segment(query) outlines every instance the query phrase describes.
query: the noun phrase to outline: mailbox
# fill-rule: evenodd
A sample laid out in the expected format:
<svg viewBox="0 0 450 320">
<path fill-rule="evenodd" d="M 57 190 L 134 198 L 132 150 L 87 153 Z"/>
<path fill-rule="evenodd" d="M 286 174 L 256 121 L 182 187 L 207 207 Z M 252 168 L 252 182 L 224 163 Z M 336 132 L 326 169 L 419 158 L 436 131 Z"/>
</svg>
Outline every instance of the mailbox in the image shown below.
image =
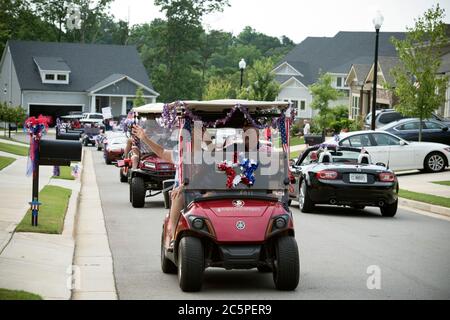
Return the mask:
<svg viewBox="0 0 450 320">
<path fill-rule="evenodd" d="M 50 165 L 69 166 L 71 161 L 81 161 L 82 147 L 81 143 L 78 141 L 56 140 L 40 140 L 39 159 L 39 165 Z"/>
<path fill-rule="evenodd" d="M 67 132 L 65 133 L 60 133 L 56 135 L 56 139 L 59 140 L 70 140 L 77 141 L 81 138 L 80 137 L 81 134 L 77 132 Z"/>
<path fill-rule="evenodd" d="M 325 141 L 325 137 L 322 135 L 305 135 L 304 137 L 305 143 L 311 146 L 323 143 Z"/>
</svg>

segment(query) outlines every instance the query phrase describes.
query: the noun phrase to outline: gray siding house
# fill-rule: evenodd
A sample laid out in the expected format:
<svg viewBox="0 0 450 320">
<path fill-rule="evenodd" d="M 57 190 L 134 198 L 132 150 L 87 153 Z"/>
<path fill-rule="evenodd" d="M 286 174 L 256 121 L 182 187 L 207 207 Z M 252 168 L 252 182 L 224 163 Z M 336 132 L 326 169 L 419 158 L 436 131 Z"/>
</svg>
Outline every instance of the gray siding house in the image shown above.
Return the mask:
<svg viewBox="0 0 450 320">
<path fill-rule="evenodd" d="M 65 115 L 72 111 L 99 112 L 105 107 L 111 107 L 113 116 L 125 115 L 132 107 L 132 102 L 139 87 L 143 89 L 145 100 L 150 103 L 155 102 L 159 94 L 153 89 L 146 71 L 134 46 L 103 45 L 91 44 L 43 42 L 27 41 L 9 41 L 1 57 L 0 64 L 0 102 L 5 102 L 11 106 L 21 105 L 29 115 L 37 115 L 41 114 L 55 117 Z"/>
<path fill-rule="evenodd" d="M 281 90 L 278 96 L 279 100 L 290 100 L 297 109 L 297 117 L 302 118 L 312 118 L 318 113 L 310 107 L 312 96 L 308 87 L 317 81 L 321 72 L 330 74 L 333 79 L 333 86 L 344 94 L 342 98 L 330 104 L 331 106 L 342 105 L 348 105 L 351 98 L 351 90 L 345 80 L 352 65 L 357 64 L 371 65 L 374 58 L 375 32 L 352 32 L 340 31 L 333 37 L 308 37 L 289 52 L 276 66 L 273 71 L 276 76 L 276 80 L 280 83 Z M 379 55 L 389 57 L 396 56 L 396 51 L 390 40 L 391 36 L 402 40 L 406 34 L 402 32 L 380 32 Z"/>
</svg>

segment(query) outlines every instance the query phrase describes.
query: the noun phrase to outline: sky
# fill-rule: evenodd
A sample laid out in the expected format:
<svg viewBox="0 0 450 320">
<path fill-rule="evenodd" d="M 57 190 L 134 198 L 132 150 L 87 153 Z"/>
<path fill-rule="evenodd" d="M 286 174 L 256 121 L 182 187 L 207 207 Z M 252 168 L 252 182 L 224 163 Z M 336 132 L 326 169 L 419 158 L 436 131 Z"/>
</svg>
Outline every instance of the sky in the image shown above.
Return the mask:
<svg viewBox="0 0 450 320">
<path fill-rule="evenodd" d="M 444 21 L 450 24 L 450 0 L 332 0 L 229 0 L 231 6 L 226 8 L 223 12 L 210 14 L 204 18 L 203 25 L 207 30 L 216 29 L 238 34 L 246 26 L 250 26 L 260 32 L 276 37 L 287 36 L 297 43 L 309 36 L 325 36 L 332 37 L 339 31 L 369 31 L 374 30 L 372 20 L 378 9 L 384 17 L 384 22 L 380 31 L 405 31 L 406 26 L 410 27 L 414 26 L 414 19 L 422 15 L 425 10 L 438 3 L 444 8 L 447 14 Z M 116 0 L 111 6 L 111 10 L 114 16 L 123 20 L 130 20 L 131 25 L 149 22 L 156 18 L 164 18 L 164 14 L 159 12 L 159 8 L 155 6 L 153 0 Z"/>
</svg>

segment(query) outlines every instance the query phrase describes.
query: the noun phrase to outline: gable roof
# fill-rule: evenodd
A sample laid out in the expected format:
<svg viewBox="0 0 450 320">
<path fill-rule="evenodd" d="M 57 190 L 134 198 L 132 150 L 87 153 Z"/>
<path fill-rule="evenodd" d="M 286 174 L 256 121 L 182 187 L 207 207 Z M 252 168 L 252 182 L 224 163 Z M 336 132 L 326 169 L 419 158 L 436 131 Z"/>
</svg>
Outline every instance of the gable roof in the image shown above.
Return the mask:
<svg viewBox="0 0 450 320">
<path fill-rule="evenodd" d="M 159 96 L 159 93 L 128 76 L 123 74 L 113 74 L 102 80 L 87 90 L 90 93 L 95 93 L 113 85 L 115 85 L 122 80 L 125 80 L 130 82 L 146 91 L 147 91 L 148 94 L 153 95 Z"/>
<path fill-rule="evenodd" d="M 346 81 L 347 85 L 350 85 L 351 81 L 352 81 L 356 78 L 357 82 L 357 85 L 360 86 L 364 84 L 365 79 L 366 79 L 368 74 L 371 69 L 371 65 L 369 64 L 353 64 L 347 76 Z"/>
<path fill-rule="evenodd" d="M 373 55 L 375 42 L 375 32 L 354 32 L 342 31 L 337 33 L 334 37 L 308 37 L 288 53 L 280 62 L 280 64 L 286 61 L 304 75 L 302 82 L 306 85 L 314 83 L 318 78 L 321 71 L 324 72 L 341 73 L 346 74 L 353 63 L 364 64 L 370 63 L 373 59 Z M 405 39 L 405 32 L 380 32 L 379 43 L 379 56 L 396 56 L 396 52 L 394 46 L 390 43 L 390 38 Z"/>
<path fill-rule="evenodd" d="M 391 86 L 395 86 L 395 80 L 393 76 L 391 74 L 391 70 L 395 67 L 400 65 L 401 63 L 399 58 L 397 57 L 392 57 L 380 56 L 378 60 L 378 68 L 382 73 L 382 77 L 384 78 L 385 82 Z M 366 77 L 365 82 L 372 82 L 373 80 L 373 74 L 374 64 L 372 64 L 368 73 Z"/>
<path fill-rule="evenodd" d="M 135 46 L 104 45 L 96 44 L 64 43 L 29 41 L 13 41 L 8 41 L 8 43 L 21 89 L 26 90 L 59 91 L 80 92 L 84 92 L 106 78 L 114 74 L 124 74 L 134 79 L 149 88 L 153 89 L 146 71 L 139 56 Z M 68 85 L 51 84 L 43 84 L 40 77 L 38 70 L 33 58 L 37 58 L 52 67 L 55 67 L 55 57 L 63 61 L 71 71 L 70 77 L 70 81 Z"/>
</svg>

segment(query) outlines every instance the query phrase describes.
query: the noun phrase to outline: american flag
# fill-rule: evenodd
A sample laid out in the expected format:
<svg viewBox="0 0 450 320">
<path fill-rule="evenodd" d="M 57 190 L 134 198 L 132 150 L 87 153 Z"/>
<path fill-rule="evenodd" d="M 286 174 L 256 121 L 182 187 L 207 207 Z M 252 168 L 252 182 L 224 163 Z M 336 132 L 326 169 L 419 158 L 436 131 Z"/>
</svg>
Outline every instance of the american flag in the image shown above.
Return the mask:
<svg viewBox="0 0 450 320">
<path fill-rule="evenodd" d="M 188 155 L 186 156 L 191 157 L 192 148 L 191 133 L 191 120 L 189 119 L 180 118 L 179 121 L 179 128 L 183 128 L 179 130 L 179 146 L 178 144 L 179 152 L 179 161 L 178 165 L 179 169 L 179 180 L 182 184 L 184 177 L 182 165 L 184 152 Z M 185 132 L 186 143 L 184 143 L 183 136 L 183 132 Z M 183 145 L 187 146 L 185 150 L 183 150 Z"/>
<path fill-rule="evenodd" d="M 284 152 L 289 153 L 289 142 L 290 136 L 289 138 L 290 126 L 290 118 L 283 116 L 280 120 L 280 129 L 281 139 L 282 145 Z"/>
</svg>

